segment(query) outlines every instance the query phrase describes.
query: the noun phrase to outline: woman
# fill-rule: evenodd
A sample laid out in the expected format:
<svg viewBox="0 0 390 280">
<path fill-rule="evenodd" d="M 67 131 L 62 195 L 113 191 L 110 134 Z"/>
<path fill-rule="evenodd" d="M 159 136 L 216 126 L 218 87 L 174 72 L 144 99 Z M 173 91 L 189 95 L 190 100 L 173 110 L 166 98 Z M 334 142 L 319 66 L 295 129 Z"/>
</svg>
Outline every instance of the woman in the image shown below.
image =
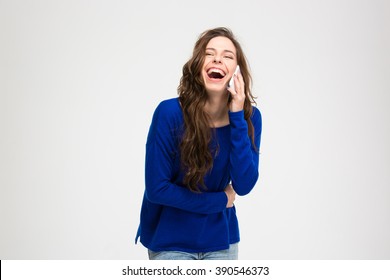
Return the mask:
<svg viewBox="0 0 390 280">
<path fill-rule="evenodd" d="M 258 178 L 259 150 L 262 124 L 259 110 L 252 106 L 254 99 L 251 93 L 251 78 L 246 59 L 240 46 L 229 29 L 217 28 L 203 32 L 194 46 L 192 58 L 183 66 L 183 74 L 178 89 L 179 97 L 163 101 L 156 108 L 148 135 L 146 147 L 145 191 L 141 211 L 141 220 L 136 240 L 140 237 L 141 243 L 148 248 L 149 259 L 238 259 L 239 228 L 234 203 L 236 195 L 246 195 L 252 190 Z M 240 65 L 240 72 L 233 76 L 236 66 Z M 234 79 L 234 87 L 228 87 L 230 78 Z"/>
</svg>

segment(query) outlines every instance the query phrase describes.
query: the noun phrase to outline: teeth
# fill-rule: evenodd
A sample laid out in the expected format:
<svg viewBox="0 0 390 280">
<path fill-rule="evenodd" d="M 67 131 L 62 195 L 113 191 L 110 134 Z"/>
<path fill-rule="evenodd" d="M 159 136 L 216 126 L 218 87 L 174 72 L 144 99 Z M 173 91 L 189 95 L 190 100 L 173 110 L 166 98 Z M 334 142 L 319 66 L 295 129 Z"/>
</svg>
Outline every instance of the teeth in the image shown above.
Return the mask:
<svg viewBox="0 0 390 280">
<path fill-rule="evenodd" d="M 218 73 L 223 76 L 225 76 L 225 73 L 221 70 L 216 68 L 212 68 L 208 70 L 208 74 L 214 73 Z"/>
</svg>

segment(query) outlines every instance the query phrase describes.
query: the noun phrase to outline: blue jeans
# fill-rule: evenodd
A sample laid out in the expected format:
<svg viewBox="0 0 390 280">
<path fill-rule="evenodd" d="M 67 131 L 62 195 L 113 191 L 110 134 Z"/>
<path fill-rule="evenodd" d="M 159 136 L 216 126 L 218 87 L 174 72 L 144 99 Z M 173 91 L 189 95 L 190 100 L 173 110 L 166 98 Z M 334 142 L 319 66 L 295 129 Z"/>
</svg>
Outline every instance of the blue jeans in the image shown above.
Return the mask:
<svg viewBox="0 0 390 280">
<path fill-rule="evenodd" d="M 162 251 L 156 252 L 149 250 L 148 251 L 149 256 L 149 260 L 238 260 L 238 243 L 230 244 L 229 249 L 217 251 L 208 252 L 204 253 L 191 253 L 179 251 Z"/>
</svg>

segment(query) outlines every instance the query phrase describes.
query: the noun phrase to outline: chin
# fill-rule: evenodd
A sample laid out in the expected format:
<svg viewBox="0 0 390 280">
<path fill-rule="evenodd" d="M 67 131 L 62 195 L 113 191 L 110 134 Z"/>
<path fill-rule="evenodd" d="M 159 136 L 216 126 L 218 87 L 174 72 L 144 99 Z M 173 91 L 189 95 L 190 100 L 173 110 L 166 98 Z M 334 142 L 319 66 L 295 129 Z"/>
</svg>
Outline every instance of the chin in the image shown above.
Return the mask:
<svg viewBox="0 0 390 280">
<path fill-rule="evenodd" d="M 226 93 L 227 91 L 227 89 L 225 85 L 220 86 L 222 85 L 215 86 L 217 85 L 207 86 L 206 84 L 206 91 L 209 93 Z"/>
</svg>

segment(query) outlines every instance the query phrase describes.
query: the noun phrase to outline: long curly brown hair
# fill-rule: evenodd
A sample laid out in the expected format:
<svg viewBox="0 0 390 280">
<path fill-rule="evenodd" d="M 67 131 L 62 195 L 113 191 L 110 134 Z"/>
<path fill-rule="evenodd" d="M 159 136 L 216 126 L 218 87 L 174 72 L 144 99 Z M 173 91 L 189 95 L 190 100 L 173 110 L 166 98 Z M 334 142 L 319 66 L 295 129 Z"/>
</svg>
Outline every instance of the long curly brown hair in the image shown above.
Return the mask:
<svg viewBox="0 0 390 280">
<path fill-rule="evenodd" d="M 196 192 L 200 192 L 200 187 L 206 189 L 204 178 L 207 173 L 213 167 L 213 155 L 210 149 L 210 143 L 213 131 L 210 128 L 209 116 L 204 109 L 208 96 L 201 73 L 205 58 L 205 52 L 208 42 L 215 37 L 223 36 L 231 40 L 236 49 L 237 64 L 240 65 L 240 70 L 244 80 L 246 98 L 244 104 L 244 116 L 248 125 L 248 134 L 254 143 L 254 129 L 250 117 L 252 114 L 252 104 L 255 104 L 254 98 L 251 92 L 252 81 L 247 60 L 240 45 L 234 36 L 231 30 L 223 27 L 207 30 L 200 35 L 195 45 L 192 56 L 185 64 L 182 70 L 183 74 L 178 87 L 179 100 L 182 108 L 184 120 L 184 125 L 185 131 L 180 146 L 182 167 L 185 173 L 184 180 L 185 186 L 192 191 Z M 227 106 L 231 101 L 230 97 Z"/>
</svg>

